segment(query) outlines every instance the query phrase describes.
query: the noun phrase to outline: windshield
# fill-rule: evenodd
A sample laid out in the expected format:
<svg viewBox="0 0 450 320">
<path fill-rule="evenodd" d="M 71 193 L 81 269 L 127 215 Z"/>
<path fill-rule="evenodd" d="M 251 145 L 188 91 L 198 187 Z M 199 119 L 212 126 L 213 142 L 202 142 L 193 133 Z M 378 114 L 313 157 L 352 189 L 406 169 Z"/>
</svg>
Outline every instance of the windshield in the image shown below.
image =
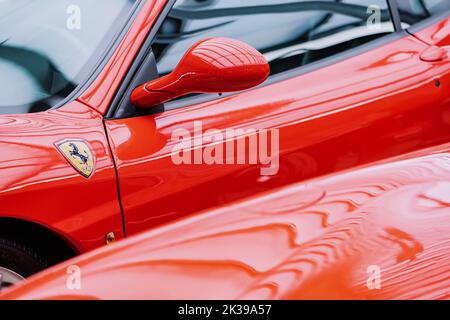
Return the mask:
<svg viewBox="0 0 450 320">
<path fill-rule="evenodd" d="M 122 25 L 135 0 L 1 0 L 0 5 L 0 113 L 22 113 L 43 111 L 53 106 L 69 95 L 99 61 L 108 45 Z"/>
</svg>

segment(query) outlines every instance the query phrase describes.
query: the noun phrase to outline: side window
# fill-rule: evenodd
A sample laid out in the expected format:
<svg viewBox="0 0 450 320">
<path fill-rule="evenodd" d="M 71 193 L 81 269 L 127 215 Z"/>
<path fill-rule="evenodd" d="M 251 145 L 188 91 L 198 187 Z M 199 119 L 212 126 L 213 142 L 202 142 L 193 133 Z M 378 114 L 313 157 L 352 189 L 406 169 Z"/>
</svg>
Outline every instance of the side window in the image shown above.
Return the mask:
<svg viewBox="0 0 450 320">
<path fill-rule="evenodd" d="M 177 0 L 157 34 L 153 47 L 160 76 L 172 71 L 186 51 L 197 41 L 211 37 L 227 37 L 237 39 L 250 44 L 264 54 L 270 64 L 272 75 L 311 63 L 361 45 L 394 31 L 387 0 L 344 0 L 340 1 L 272 0 Z"/>
<path fill-rule="evenodd" d="M 446 11 L 450 10 L 450 0 L 397 0 L 400 16 L 403 28 L 408 28 L 413 25 L 426 19 L 439 14 Z"/>
</svg>

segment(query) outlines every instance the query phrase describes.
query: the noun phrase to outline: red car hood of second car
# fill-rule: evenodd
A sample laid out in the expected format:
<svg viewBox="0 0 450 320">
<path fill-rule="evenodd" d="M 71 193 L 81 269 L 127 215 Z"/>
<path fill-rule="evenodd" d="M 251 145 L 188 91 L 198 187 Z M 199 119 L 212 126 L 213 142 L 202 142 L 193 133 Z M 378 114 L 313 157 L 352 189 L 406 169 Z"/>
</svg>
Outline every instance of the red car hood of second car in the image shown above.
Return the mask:
<svg viewBox="0 0 450 320">
<path fill-rule="evenodd" d="M 450 152 L 450 143 L 388 162 L 287 187 L 281 190 L 193 217 L 77 258 L 35 277 L 3 295 L 4 299 L 266 299 L 448 299 L 450 283 Z M 69 265 L 78 265 L 81 271 L 81 290 L 70 290 L 67 286 Z"/>
</svg>

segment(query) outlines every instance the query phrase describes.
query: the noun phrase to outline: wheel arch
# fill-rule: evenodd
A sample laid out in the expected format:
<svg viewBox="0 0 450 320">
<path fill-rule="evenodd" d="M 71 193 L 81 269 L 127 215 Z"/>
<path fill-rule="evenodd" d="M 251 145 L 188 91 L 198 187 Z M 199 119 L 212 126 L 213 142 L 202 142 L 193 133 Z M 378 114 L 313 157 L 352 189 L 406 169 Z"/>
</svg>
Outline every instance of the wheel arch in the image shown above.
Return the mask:
<svg viewBox="0 0 450 320">
<path fill-rule="evenodd" d="M 79 253 L 75 246 L 64 236 L 38 223 L 25 220 L 24 219 L 8 217 L 0 217 L 0 236 L 6 237 L 10 239 L 14 239 L 22 242 L 30 246 L 38 249 L 48 257 L 52 264 L 56 264 L 76 256 Z"/>
</svg>

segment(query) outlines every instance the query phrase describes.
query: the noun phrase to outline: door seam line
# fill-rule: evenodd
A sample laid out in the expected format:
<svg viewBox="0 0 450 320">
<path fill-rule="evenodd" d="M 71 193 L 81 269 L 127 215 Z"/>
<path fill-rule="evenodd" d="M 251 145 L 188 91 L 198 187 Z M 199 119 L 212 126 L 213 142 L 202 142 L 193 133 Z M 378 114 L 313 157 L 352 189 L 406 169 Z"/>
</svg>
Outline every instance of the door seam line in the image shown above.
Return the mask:
<svg viewBox="0 0 450 320">
<path fill-rule="evenodd" d="M 116 194 L 120 210 L 121 215 L 122 227 L 122 231 L 125 239 L 127 235 L 126 229 L 126 225 L 124 211 L 122 201 L 120 186 L 119 174 L 118 169 L 110 141 L 110 139 L 106 125 L 106 120 L 102 119 L 103 126 L 107 141 L 109 150 L 111 155 L 112 162 L 114 167 L 115 176 L 116 180 Z"/>
</svg>

